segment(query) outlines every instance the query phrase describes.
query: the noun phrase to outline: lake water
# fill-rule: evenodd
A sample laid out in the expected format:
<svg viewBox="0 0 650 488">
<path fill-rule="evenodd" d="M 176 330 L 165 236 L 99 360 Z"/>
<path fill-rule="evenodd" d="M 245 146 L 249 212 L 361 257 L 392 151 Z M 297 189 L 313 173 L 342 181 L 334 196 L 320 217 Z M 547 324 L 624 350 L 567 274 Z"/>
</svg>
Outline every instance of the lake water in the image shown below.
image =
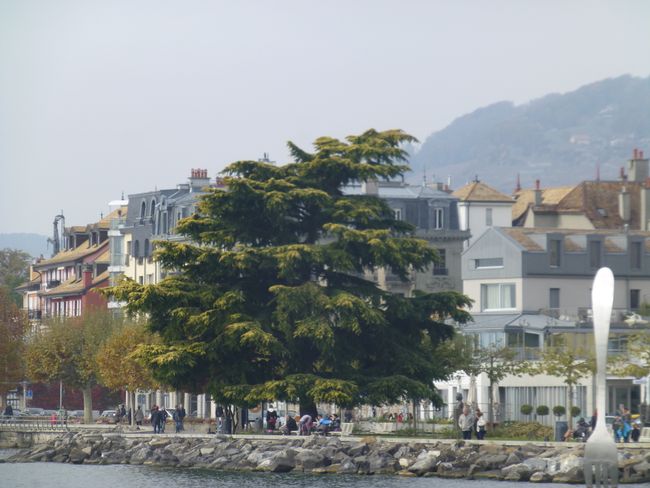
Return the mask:
<svg viewBox="0 0 650 488">
<path fill-rule="evenodd" d="M 285 474 L 220 472 L 211 470 L 160 468 L 147 466 L 115 465 L 80 465 L 53 463 L 28 463 L 24 464 L 0 463 L 0 486 L 4 488 L 187 488 L 278 488 L 282 487 L 311 488 L 479 488 L 513 488 L 513 482 L 453 480 L 434 478 L 406 478 L 391 476 L 325 475 L 319 476 L 291 473 Z M 575 488 L 575 485 L 553 484 L 552 488 Z M 6 457 L 16 451 L 0 450 L 0 458 Z M 644 485 L 626 485 L 627 488 L 640 488 Z"/>
</svg>

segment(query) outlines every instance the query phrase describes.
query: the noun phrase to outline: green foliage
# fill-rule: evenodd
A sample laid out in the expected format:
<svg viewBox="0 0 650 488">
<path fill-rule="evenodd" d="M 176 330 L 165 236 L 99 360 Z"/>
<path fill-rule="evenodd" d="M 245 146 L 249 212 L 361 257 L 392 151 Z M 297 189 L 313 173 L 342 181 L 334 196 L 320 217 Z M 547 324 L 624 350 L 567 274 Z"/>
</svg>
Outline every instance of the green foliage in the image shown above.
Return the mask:
<svg viewBox="0 0 650 488">
<path fill-rule="evenodd" d="M 536 422 L 505 422 L 497 427 L 492 431 L 488 433 L 490 439 L 526 440 L 536 440 L 541 441 L 551 439 L 553 436 L 553 431 L 552 427 L 543 425 Z"/>
<path fill-rule="evenodd" d="M 581 413 L 582 412 L 580 407 L 573 405 L 570 410 L 571 416 L 572 417 L 574 418 L 579 416 Z"/>
<path fill-rule="evenodd" d="M 8 288 L 13 299 L 17 306 L 21 307 L 22 301 L 22 296 L 14 289 L 29 279 L 29 271 L 30 255 L 17 249 L 2 249 L 0 252 L 0 286 L 4 286 Z"/>
<path fill-rule="evenodd" d="M 5 394 L 16 386 L 18 382 L 24 379 L 24 336 L 28 327 L 28 322 L 16 305 L 12 297 L 11 292 L 6 286 L 0 286 L 0 405 Z"/>
<path fill-rule="evenodd" d="M 125 301 L 132 312 L 148 314 L 150 330 L 160 335 L 161 343 L 141 346 L 136 355 L 153 369 L 158 381 L 186 391 L 209 391 L 215 400 L 244 406 L 271 399 L 296 400 L 307 405 L 319 400 L 348 405 L 363 403 L 378 404 L 409 399 L 439 400 L 432 382 L 454 372 L 458 358 L 440 353 L 439 344 L 454 335 L 447 321 L 467 322 L 469 300 L 459 293 L 417 294 L 408 298 L 391 295 L 363 278 L 365 271 L 384 266 L 405 279 L 412 270 L 426 270 L 438 257 L 426 242 L 413 237 L 410 225 L 395 220 L 389 205 L 375 196 L 344 195 L 342 188 L 348 183 L 399 176 L 405 169 L 405 154 L 399 145 L 415 138 L 397 130 L 379 132 L 371 130 L 343 141 L 326 137 L 316 140 L 313 154 L 289 143 L 295 162 L 281 166 L 253 161 L 239 161 L 225 168 L 227 191 L 213 190 L 202 199 L 197 213 L 177 226 L 188 242 L 161 242 L 156 256 L 164 267 L 175 272 L 158 285 L 143 286 L 126 280 L 108 292 Z"/>
<path fill-rule="evenodd" d="M 566 408 L 564 406 L 560 405 L 555 405 L 552 410 L 554 415 L 558 417 L 564 416 L 566 412 Z"/>
<path fill-rule="evenodd" d="M 539 416 L 545 416 L 549 414 L 549 407 L 545 405 L 539 405 L 536 409 L 536 414 Z"/>
<path fill-rule="evenodd" d="M 533 411 L 533 406 L 528 404 L 525 404 L 520 407 L 520 412 L 524 415 L 530 415 Z"/>
</svg>

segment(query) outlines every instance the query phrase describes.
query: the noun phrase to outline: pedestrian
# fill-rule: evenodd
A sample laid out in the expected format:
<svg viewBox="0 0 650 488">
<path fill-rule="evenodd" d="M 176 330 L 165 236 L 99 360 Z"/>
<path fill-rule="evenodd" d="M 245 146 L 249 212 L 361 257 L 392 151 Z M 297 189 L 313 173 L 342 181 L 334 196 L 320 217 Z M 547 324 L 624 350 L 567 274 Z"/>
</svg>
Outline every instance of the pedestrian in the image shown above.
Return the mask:
<svg viewBox="0 0 650 488">
<path fill-rule="evenodd" d="M 290 432 L 298 431 L 298 426 L 295 419 L 290 415 L 288 413 L 286 416 L 285 424 L 280 428 L 281 432 L 285 435 L 289 435 L 292 433 Z"/>
<path fill-rule="evenodd" d="M 160 433 L 164 433 L 166 424 L 166 421 L 168 417 L 169 416 L 165 407 L 161 408 L 159 408 L 158 413 L 159 434 Z"/>
<path fill-rule="evenodd" d="M 159 433 L 159 416 L 158 407 L 154 404 L 151 409 L 151 416 L 150 421 L 153 428 L 153 432 L 155 433 Z"/>
<path fill-rule="evenodd" d="M 141 426 L 144 419 L 144 414 L 140 405 L 139 404 L 135 413 L 135 420 L 137 427 L 138 430 L 140 430 L 140 426 Z"/>
<path fill-rule="evenodd" d="M 177 405 L 177 406 L 173 413 L 173 419 L 175 423 L 175 425 L 176 433 L 180 433 L 183 429 L 183 420 L 184 416 L 182 414 L 182 409 L 181 405 Z"/>
<path fill-rule="evenodd" d="M 275 429 L 278 416 L 277 413 L 274 408 L 273 405 L 269 405 L 266 416 L 267 427 L 269 431 L 274 431 Z"/>
<path fill-rule="evenodd" d="M 471 440 L 474 421 L 474 418 L 467 406 L 464 406 L 462 413 L 459 418 L 458 423 L 460 430 L 462 431 L 463 439 L 467 440 Z"/>
<path fill-rule="evenodd" d="M 9 404 L 7 404 L 4 410 L 4 416 L 9 417 L 13 416 L 13 409 L 11 405 Z"/>
<path fill-rule="evenodd" d="M 312 418 L 310 415 L 306 414 L 300 418 L 299 423 L 300 431 L 300 435 L 310 435 L 311 431 L 312 423 Z"/>
<path fill-rule="evenodd" d="M 477 418 L 476 423 L 476 438 L 479 440 L 484 440 L 486 432 L 486 421 L 481 411 L 477 409 L 477 413 L 476 414 Z"/>
</svg>

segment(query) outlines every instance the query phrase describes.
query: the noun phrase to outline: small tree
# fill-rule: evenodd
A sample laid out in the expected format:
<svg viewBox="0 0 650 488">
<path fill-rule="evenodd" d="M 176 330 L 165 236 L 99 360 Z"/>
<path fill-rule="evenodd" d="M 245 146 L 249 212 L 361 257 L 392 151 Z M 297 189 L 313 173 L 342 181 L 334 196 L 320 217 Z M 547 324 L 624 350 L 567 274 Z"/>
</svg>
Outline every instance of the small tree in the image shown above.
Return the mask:
<svg viewBox="0 0 650 488">
<path fill-rule="evenodd" d="M 520 406 L 520 411 L 522 415 L 529 416 L 533 411 L 533 406 L 528 404 L 524 404 Z"/>
<path fill-rule="evenodd" d="M 526 365 L 525 371 L 530 374 L 538 374 L 543 373 L 561 378 L 567 386 L 567 402 L 570 411 L 573 405 L 574 388 L 581 379 L 592 374 L 594 370 L 594 360 L 590 353 L 582 348 L 576 347 L 569 347 L 563 337 L 555 337 L 554 343 L 547 345 L 541 355 L 540 361 Z M 572 418 L 569 416 L 569 429 L 572 429 Z"/>
<path fill-rule="evenodd" d="M 578 417 L 581 413 L 581 408 L 575 405 L 571 407 L 570 412 L 572 418 Z"/>
<path fill-rule="evenodd" d="M 549 414 L 549 407 L 545 405 L 541 405 L 536 408 L 536 412 L 537 416 L 543 417 Z"/>
<path fill-rule="evenodd" d="M 557 405 L 553 407 L 553 414 L 558 418 L 566 414 L 566 409 L 564 406 L 560 405 Z"/>
<path fill-rule="evenodd" d="M 8 288 L 0 285 L 0 407 L 5 405 L 7 392 L 13 389 L 24 377 L 24 335 L 28 326 L 28 322 L 16 305 Z"/>
<path fill-rule="evenodd" d="M 489 381 L 488 392 L 489 397 L 488 402 L 488 422 L 492 428 L 494 421 L 494 395 L 493 386 L 510 374 L 520 374 L 521 363 L 514 362 L 516 354 L 512 349 L 493 344 L 487 347 L 478 347 L 474 342 L 474 338 L 470 336 L 464 336 L 456 340 L 457 356 L 463 360 L 461 370 L 467 374 L 477 376 L 482 373 L 485 373 Z"/>
<path fill-rule="evenodd" d="M 83 395 L 84 409 L 84 421 L 89 424 L 92 420 L 92 387 L 98 384 L 98 369 L 96 359 L 97 353 L 103 343 L 111 334 L 116 321 L 106 310 L 90 310 L 80 317 L 61 317 L 48 320 L 42 330 L 33 336 L 28 344 L 26 356 L 28 376 L 37 381 L 61 381 L 65 384 L 81 390 Z"/>
<path fill-rule="evenodd" d="M 143 345 L 150 345 L 156 343 L 156 337 L 145 329 L 144 322 L 127 322 L 116 330 L 102 345 L 97 352 L 97 362 L 101 383 L 112 390 L 126 389 L 130 396 L 130 403 L 132 407 L 131 424 L 135 425 L 135 393 L 137 389 L 153 389 L 158 386 L 152 376 L 150 367 L 135 357 L 139 347 Z"/>
</svg>

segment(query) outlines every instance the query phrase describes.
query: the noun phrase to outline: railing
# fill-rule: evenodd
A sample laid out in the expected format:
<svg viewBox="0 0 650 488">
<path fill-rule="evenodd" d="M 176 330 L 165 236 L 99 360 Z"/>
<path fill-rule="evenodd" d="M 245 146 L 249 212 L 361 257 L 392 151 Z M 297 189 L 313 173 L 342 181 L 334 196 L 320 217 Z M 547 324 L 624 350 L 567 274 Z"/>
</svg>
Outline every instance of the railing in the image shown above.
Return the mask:
<svg viewBox="0 0 650 488">
<path fill-rule="evenodd" d="M 68 419 L 58 418 L 54 419 L 50 417 L 38 416 L 4 416 L 0 416 L 0 430 L 7 431 L 41 431 L 45 432 L 62 431 L 69 431 L 68 423 Z"/>
</svg>

